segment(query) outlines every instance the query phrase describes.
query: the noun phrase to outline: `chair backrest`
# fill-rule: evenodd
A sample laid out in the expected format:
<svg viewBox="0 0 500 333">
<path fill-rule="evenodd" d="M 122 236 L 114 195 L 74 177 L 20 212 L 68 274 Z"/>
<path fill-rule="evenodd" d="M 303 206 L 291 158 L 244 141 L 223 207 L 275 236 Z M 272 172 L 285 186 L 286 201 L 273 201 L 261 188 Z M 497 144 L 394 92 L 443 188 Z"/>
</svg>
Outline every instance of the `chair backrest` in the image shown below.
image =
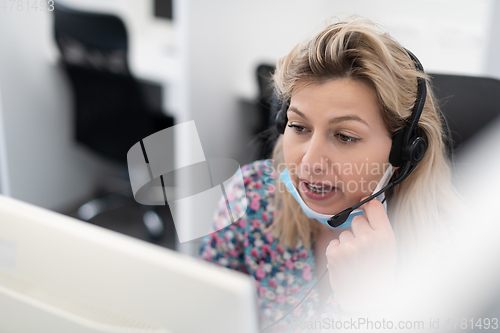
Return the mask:
<svg viewBox="0 0 500 333">
<path fill-rule="evenodd" d="M 119 17 L 108 14 L 81 12 L 58 5 L 54 11 L 54 28 L 56 42 L 61 52 L 61 62 L 72 84 L 76 111 L 75 122 L 76 140 L 106 158 L 125 164 L 128 149 L 143 138 L 157 131 L 173 125 L 173 119 L 163 116 L 160 110 L 150 110 L 138 83 L 130 74 L 127 62 L 128 45 L 126 27 Z"/>
<path fill-rule="evenodd" d="M 108 71 L 115 73 L 128 74 L 128 68 L 127 60 L 128 42 L 127 32 L 124 24 L 121 19 L 116 16 L 109 14 L 84 12 L 57 5 L 54 11 L 55 18 L 54 23 L 56 42 L 61 51 L 65 64 L 96 69 L 102 71 Z"/>
<path fill-rule="evenodd" d="M 437 100 L 437 103 L 444 115 L 450 131 L 449 135 L 452 141 L 447 143 L 453 152 L 457 153 L 462 145 L 473 137 L 496 118 L 500 116 L 500 80 L 491 78 L 440 74 L 430 74 L 432 87 Z"/>
<path fill-rule="evenodd" d="M 256 108 L 258 113 L 257 123 L 253 130 L 252 135 L 257 136 L 253 141 L 256 146 L 257 144 L 255 159 L 263 159 L 271 157 L 273 148 L 278 135 L 277 131 L 272 130 L 279 103 L 272 84 L 272 76 L 275 70 L 275 65 L 261 64 L 256 68 L 256 75 L 259 92 Z"/>
<path fill-rule="evenodd" d="M 275 96 L 273 87 L 271 83 L 272 75 L 275 71 L 275 67 L 271 65 L 264 64 L 260 64 L 256 70 L 256 74 L 259 91 L 259 96 L 257 101 L 260 112 L 260 124 L 256 131 L 262 131 L 268 128 L 269 122 L 273 111 L 277 106 L 274 105 L 277 100 Z"/>
</svg>

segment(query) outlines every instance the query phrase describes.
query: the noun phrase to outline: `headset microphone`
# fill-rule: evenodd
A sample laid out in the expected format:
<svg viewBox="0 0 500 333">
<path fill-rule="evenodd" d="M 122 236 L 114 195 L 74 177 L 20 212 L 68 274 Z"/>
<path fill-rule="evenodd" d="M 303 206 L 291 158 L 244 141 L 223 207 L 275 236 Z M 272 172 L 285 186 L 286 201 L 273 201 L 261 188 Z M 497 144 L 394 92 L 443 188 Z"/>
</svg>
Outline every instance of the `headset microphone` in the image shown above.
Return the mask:
<svg viewBox="0 0 500 333">
<path fill-rule="evenodd" d="M 359 203 L 331 217 L 327 222 L 331 227 L 337 227 L 343 224 L 354 210 L 366 203 L 377 197 L 401 182 L 411 173 L 412 169 L 409 168 L 411 167 L 409 164 L 405 167 L 409 169 L 404 169 L 401 177 L 401 175 L 395 180 L 391 182 L 379 191 L 373 194 L 365 199 Z"/>
<path fill-rule="evenodd" d="M 393 167 L 399 167 L 399 172 L 397 178 L 380 190 L 359 203 L 333 216 L 328 220 L 328 224 L 332 227 L 337 227 L 343 224 L 354 210 L 400 183 L 409 176 L 419 162 L 423 159 L 427 147 L 425 139 L 419 136 L 417 132 L 418 122 L 425 104 L 427 92 L 426 83 L 423 78 L 419 77 L 417 79 L 418 86 L 417 89 L 417 94 L 413 109 L 405 127 L 394 134 L 392 139 L 392 143 L 389 161 Z M 276 127 L 279 133 L 284 134 L 288 120 L 286 112 L 289 106 L 289 99 L 283 102 L 281 109 L 276 116 Z M 420 72 L 424 72 L 422 65 L 416 56 L 408 50 L 404 49 L 413 61 L 416 67 Z"/>
</svg>

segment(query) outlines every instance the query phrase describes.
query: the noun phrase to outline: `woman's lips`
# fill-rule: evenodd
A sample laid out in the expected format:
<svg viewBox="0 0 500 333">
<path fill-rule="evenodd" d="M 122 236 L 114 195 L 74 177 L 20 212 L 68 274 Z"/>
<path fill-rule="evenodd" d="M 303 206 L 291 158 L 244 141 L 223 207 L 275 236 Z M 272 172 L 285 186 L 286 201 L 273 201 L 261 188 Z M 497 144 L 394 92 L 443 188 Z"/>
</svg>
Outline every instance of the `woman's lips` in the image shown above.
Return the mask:
<svg viewBox="0 0 500 333">
<path fill-rule="evenodd" d="M 318 193 L 311 191 L 307 185 L 308 183 L 304 181 L 305 180 L 299 179 L 300 184 L 299 186 L 301 191 L 306 197 L 310 199 L 319 201 L 321 200 L 325 200 L 335 195 L 337 191 L 337 188 L 333 187 L 329 184 L 324 184 L 320 182 L 313 183 L 309 183 L 315 185 L 319 186 L 324 185 L 324 189 L 332 188 L 330 192 L 322 193 Z"/>
</svg>

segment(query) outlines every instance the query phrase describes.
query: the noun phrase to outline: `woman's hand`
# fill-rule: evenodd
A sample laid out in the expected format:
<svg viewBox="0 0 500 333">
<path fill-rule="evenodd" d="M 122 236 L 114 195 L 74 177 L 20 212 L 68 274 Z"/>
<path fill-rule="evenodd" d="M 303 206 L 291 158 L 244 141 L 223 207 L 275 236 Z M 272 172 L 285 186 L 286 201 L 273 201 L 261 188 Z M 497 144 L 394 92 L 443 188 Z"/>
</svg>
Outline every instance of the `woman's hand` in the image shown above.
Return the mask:
<svg viewBox="0 0 500 333">
<path fill-rule="evenodd" d="M 354 217 L 351 224 L 352 233 L 349 229 L 342 232 L 337 239 L 332 240 L 326 249 L 327 263 L 331 286 L 337 297 L 343 310 L 349 312 L 358 312 L 369 311 L 382 305 L 384 301 L 389 300 L 394 286 L 394 279 L 396 260 L 396 243 L 394 233 L 383 205 L 377 200 L 372 200 L 360 207 L 365 210 L 364 215 Z"/>
</svg>

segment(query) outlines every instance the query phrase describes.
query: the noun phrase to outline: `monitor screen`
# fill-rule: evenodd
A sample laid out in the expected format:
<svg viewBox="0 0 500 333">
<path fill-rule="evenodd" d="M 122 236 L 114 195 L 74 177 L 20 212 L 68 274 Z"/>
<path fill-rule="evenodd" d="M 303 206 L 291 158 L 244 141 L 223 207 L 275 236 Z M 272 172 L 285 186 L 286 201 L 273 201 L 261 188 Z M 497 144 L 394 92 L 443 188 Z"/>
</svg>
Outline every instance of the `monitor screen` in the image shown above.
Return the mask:
<svg viewBox="0 0 500 333">
<path fill-rule="evenodd" d="M 7 332 L 181 332 L 257 332 L 258 328 L 255 285 L 249 276 L 204 262 L 197 259 L 44 209 L 0 195 L 0 332 Z"/>
</svg>

